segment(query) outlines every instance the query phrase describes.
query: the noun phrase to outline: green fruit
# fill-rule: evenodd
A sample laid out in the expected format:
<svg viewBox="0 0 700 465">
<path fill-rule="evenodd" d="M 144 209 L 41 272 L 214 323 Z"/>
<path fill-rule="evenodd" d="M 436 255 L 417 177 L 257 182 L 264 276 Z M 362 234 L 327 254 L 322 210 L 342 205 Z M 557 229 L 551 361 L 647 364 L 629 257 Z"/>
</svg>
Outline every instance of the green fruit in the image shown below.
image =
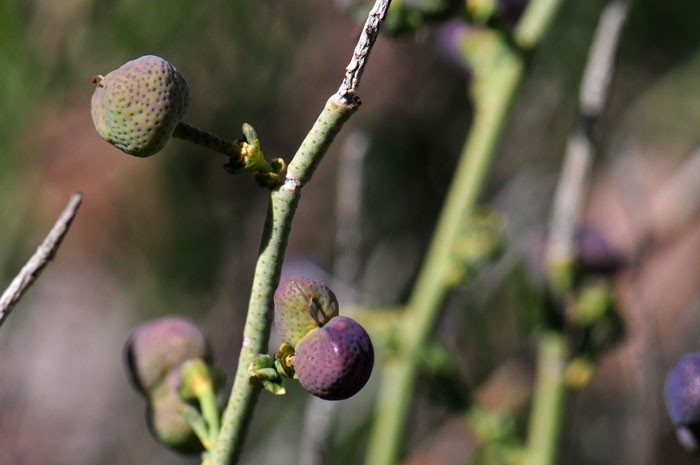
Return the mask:
<svg viewBox="0 0 700 465">
<path fill-rule="evenodd" d="M 181 374 L 178 368 L 169 373 L 163 381 L 151 393 L 148 405 L 147 416 L 147 421 L 149 428 L 156 439 L 164 445 L 181 453 L 188 454 L 195 454 L 203 451 L 203 446 L 181 412 L 181 409 L 195 409 L 190 405 L 184 403 L 178 392 L 181 381 Z"/>
<path fill-rule="evenodd" d="M 135 329 L 126 343 L 126 354 L 128 370 L 134 384 L 142 393 L 146 394 L 160 384 L 167 374 L 187 360 L 199 358 L 208 363 L 212 362 L 212 350 L 204 330 L 196 323 L 184 317 L 172 315 L 145 323 Z"/>
<path fill-rule="evenodd" d="M 322 326 L 339 313 L 338 301 L 332 291 L 322 282 L 303 277 L 296 277 L 283 282 L 275 292 L 274 299 L 276 307 L 275 312 L 275 326 L 284 341 L 295 347 L 304 336 L 312 330 Z"/>
<path fill-rule="evenodd" d="M 190 94 L 185 78 L 169 63 L 160 57 L 149 55 L 128 62 L 105 76 L 97 76 L 93 79 L 97 84 L 92 100 L 91 109 L 93 121 L 98 132 L 105 140 L 126 153 L 140 157 L 146 157 L 154 154 L 163 149 L 178 124 L 190 106 Z"/>
</svg>

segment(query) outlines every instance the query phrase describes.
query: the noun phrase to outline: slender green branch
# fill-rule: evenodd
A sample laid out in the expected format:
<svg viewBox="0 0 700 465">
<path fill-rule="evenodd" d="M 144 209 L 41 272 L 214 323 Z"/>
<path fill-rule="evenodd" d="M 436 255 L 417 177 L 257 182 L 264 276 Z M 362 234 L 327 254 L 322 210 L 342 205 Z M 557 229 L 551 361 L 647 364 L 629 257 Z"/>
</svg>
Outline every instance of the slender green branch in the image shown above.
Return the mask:
<svg viewBox="0 0 700 465">
<path fill-rule="evenodd" d="M 474 121 L 469 137 L 462 154 L 426 258 L 410 297 L 400 330 L 399 357 L 388 362 L 383 372 L 366 463 L 374 465 L 391 465 L 397 463 L 412 395 L 415 389 L 415 382 L 418 366 L 418 352 L 427 342 L 433 330 L 451 282 L 449 274 L 453 269 L 452 254 L 465 218 L 470 216 L 482 187 L 513 95 L 522 74 L 522 62 L 516 54 L 510 53 L 502 56 L 496 69 L 484 76 L 476 96 Z"/>
<path fill-rule="evenodd" d="M 563 2 L 563 0 L 538 0 L 530 2 L 514 32 L 514 39 L 516 44 L 524 50 L 529 50 L 539 43 L 542 37 L 549 27 L 559 7 Z"/>
<path fill-rule="evenodd" d="M 302 186 L 310 180 L 317 166 L 344 123 L 357 109 L 359 105 L 356 95 L 359 79 L 375 39 L 379 26 L 385 17 L 391 0 L 378 0 L 370 14 L 347 71 L 346 78 L 338 92 L 332 96 L 302 143 L 289 165 L 285 182 L 270 193 L 270 201 L 255 272 L 243 335 L 243 341 L 233 387 L 222 421 L 220 433 L 212 455 L 212 465 L 230 465 L 238 461 L 253 409 L 260 392 L 260 386 L 251 380 L 248 368 L 252 359 L 257 353 L 266 353 L 274 308 L 273 295 L 279 282 L 280 274 L 292 222 L 300 198 Z"/>
<path fill-rule="evenodd" d="M 474 40 L 474 44 L 467 44 L 464 50 L 473 66 L 475 77 L 473 93 L 475 107 L 473 124 L 459 162 L 425 260 L 411 294 L 398 336 L 397 356 L 387 362 L 383 372 L 366 461 L 367 465 L 393 465 L 398 462 L 418 369 L 418 352 L 427 342 L 434 328 L 453 280 L 451 275 L 454 269 L 452 255 L 463 224 L 471 215 L 487 175 L 494 151 L 508 112 L 512 98 L 520 82 L 524 67 L 522 57 L 514 50 L 503 46 L 502 42 L 486 35 L 484 40 Z M 527 38 L 529 47 L 539 40 L 562 0 L 532 0 L 526 10 L 520 32 Z"/>
<path fill-rule="evenodd" d="M 566 355 L 566 344 L 564 336 L 558 332 L 548 332 L 541 336 L 538 347 L 537 372 L 535 383 L 532 411 L 528 431 L 528 456 L 527 465 L 551 465 L 555 463 L 562 420 L 565 394 L 564 373 Z"/>
</svg>

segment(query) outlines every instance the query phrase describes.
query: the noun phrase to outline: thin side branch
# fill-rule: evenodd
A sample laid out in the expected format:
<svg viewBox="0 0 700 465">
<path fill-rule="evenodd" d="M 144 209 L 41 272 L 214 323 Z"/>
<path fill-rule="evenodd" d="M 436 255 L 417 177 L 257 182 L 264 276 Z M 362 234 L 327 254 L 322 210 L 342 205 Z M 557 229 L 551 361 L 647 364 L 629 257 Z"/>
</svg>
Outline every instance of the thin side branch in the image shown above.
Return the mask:
<svg viewBox="0 0 700 465">
<path fill-rule="evenodd" d="M 35 281 L 46 266 L 54 257 L 74 218 L 82 201 L 82 194 L 76 193 L 71 198 L 68 204 L 42 243 L 38 246 L 37 250 L 4 292 L 0 298 L 0 327 L 11 312 L 14 306 Z"/>
<path fill-rule="evenodd" d="M 346 69 L 345 77 L 336 95 L 340 101 L 348 105 L 355 105 L 359 104 L 359 99 L 356 94 L 358 89 L 361 77 L 373 46 L 379 32 L 380 25 L 385 19 L 392 0 L 377 0 L 370 11 L 359 40 L 355 48 L 353 56 Z"/>
<path fill-rule="evenodd" d="M 595 142 L 595 130 L 605 108 L 609 93 L 609 86 L 614 72 L 615 58 L 622 29 L 626 21 L 630 6 L 630 0 L 613 0 L 602 12 L 589 54 L 580 89 L 580 113 L 579 126 L 569 139 L 560 177 L 554 197 L 547 254 L 547 262 L 550 270 L 559 276 L 552 276 L 556 288 L 562 286 L 566 287 L 570 277 L 570 267 L 575 255 L 574 238 L 583 206 L 596 153 Z"/>
</svg>

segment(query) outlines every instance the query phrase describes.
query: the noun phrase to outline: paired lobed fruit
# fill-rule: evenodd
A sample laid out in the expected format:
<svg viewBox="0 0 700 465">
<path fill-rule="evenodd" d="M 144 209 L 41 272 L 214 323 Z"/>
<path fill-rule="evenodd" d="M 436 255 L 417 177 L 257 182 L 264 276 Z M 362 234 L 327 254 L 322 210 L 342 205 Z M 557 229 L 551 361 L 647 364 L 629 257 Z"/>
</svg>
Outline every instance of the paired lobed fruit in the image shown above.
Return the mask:
<svg viewBox="0 0 700 465">
<path fill-rule="evenodd" d="M 334 294 L 324 283 L 307 278 L 293 278 L 282 283 L 275 294 L 275 326 L 285 342 L 295 347 L 294 368 L 301 385 L 313 395 L 328 400 L 341 400 L 351 397 L 362 389 L 370 377 L 374 361 L 374 350 L 370 339 L 363 327 L 350 318 L 338 315 L 338 305 Z"/>
<path fill-rule="evenodd" d="M 128 371 L 133 384 L 147 398 L 147 422 L 152 433 L 161 443 L 181 453 L 194 454 L 202 451 L 202 444 L 181 413 L 181 409 L 195 409 L 190 405 L 184 402 L 179 392 L 182 381 L 182 369 L 189 361 L 200 360 L 210 365 L 213 358 L 211 346 L 203 329 L 196 323 L 186 318 L 178 316 L 167 316 L 141 325 L 133 331 L 126 343 L 126 358 Z"/>
<path fill-rule="evenodd" d="M 105 140 L 126 153 L 140 157 L 145 157 L 155 154 L 163 148 L 188 109 L 190 104 L 190 93 L 185 79 L 172 65 L 162 58 L 150 54 L 128 62 L 105 76 L 97 76 L 93 79 L 97 84 L 92 100 L 91 109 L 93 121 L 98 132 Z"/>
<path fill-rule="evenodd" d="M 126 343 L 126 358 L 128 366 L 128 371 L 134 384 L 142 393 L 146 394 L 159 384 L 168 373 L 188 359 L 200 358 L 208 362 L 212 362 L 212 350 L 204 330 L 193 321 L 181 316 L 167 316 L 142 324 L 133 331 Z"/>
</svg>

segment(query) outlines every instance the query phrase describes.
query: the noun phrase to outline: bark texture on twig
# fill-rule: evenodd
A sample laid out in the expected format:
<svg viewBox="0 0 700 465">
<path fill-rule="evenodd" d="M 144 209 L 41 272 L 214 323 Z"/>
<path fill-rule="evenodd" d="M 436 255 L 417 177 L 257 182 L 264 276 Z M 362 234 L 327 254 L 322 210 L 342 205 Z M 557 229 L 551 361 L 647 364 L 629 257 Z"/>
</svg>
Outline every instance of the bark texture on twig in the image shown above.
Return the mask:
<svg viewBox="0 0 700 465">
<path fill-rule="evenodd" d="M 81 193 L 75 193 L 71 198 L 68 204 L 55 223 L 42 243 L 38 246 L 37 250 L 25 265 L 0 297 L 0 327 L 4 322 L 15 305 L 35 281 L 46 266 L 54 257 L 74 218 L 82 201 Z"/>
<path fill-rule="evenodd" d="M 386 17 L 391 1 L 392 0 L 377 0 L 373 7 L 370 11 L 359 40 L 357 44 L 352 58 L 346 69 L 345 77 L 336 95 L 343 102 L 347 105 L 354 105 L 359 104 L 359 100 L 356 94 L 364 68 L 369 57 L 372 48 L 379 32 L 379 28 L 381 24 Z"/>
</svg>

